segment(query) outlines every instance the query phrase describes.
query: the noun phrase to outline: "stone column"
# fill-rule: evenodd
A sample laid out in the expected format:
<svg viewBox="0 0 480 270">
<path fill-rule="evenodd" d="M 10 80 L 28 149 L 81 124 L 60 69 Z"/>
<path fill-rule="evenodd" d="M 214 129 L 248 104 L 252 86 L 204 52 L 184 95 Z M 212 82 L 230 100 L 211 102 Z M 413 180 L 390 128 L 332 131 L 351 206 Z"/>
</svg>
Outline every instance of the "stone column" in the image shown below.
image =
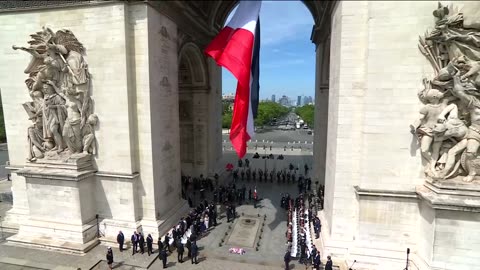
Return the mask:
<svg viewBox="0 0 480 270">
<path fill-rule="evenodd" d="M 325 184 L 325 169 L 327 142 L 328 120 L 328 113 L 329 91 L 328 82 L 329 70 L 330 48 L 330 40 L 328 39 L 317 45 L 316 53 L 316 61 L 315 102 L 315 113 L 314 117 L 315 121 L 314 146 L 313 181 L 317 181 L 321 184 Z"/>
<path fill-rule="evenodd" d="M 362 96 L 365 86 L 366 51 L 367 47 L 368 2 L 338 2 L 333 11 L 332 17 L 329 84 L 327 146 L 326 153 L 324 219 L 323 235 L 327 237 L 325 245 L 328 253 L 347 255 L 348 247 L 354 239 L 356 230 L 358 205 L 353 186 L 359 181 L 360 175 L 359 161 L 361 160 L 360 150 L 362 145 L 363 109 Z M 350 72 L 353 68 L 356 72 Z"/>
<path fill-rule="evenodd" d="M 141 214 L 141 222 L 144 234 L 151 233 L 156 234 L 157 230 L 161 234 L 175 225 L 188 208 L 185 201 L 181 199 L 180 151 L 179 132 L 178 87 L 178 61 L 176 36 L 177 30 L 175 23 L 151 7 L 145 5 L 147 28 L 142 40 L 148 44 L 146 70 L 148 77 L 143 88 L 137 89 L 137 93 L 143 97 L 137 104 L 138 110 L 142 112 L 139 116 L 139 123 L 140 169 L 141 186 L 139 188 L 142 209 Z"/>
<path fill-rule="evenodd" d="M 222 82 L 221 67 L 216 64 L 211 58 L 207 58 L 207 68 L 209 77 L 210 89 L 208 98 L 209 100 L 209 112 L 208 137 L 208 145 L 207 149 L 208 161 L 208 168 L 209 172 L 214 174 L 216 169 L 222 170 L 222 167 L 216 168 L 217 163 L 220 159 L 222 155 L 222 98 L 221 100 L 222 92 Z"/>
</svg>

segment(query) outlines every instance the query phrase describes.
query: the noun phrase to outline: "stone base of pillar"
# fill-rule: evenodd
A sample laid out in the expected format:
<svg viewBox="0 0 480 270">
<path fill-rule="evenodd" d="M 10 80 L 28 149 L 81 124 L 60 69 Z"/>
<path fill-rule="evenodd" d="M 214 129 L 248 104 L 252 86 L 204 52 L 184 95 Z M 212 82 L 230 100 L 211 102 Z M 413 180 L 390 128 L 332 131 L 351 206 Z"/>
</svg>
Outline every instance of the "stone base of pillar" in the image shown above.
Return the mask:
<svg viewBox="0 0 480 270">
<path fill-rule="evenodd" d="M 8 243 L 11 244 L 30 247 L 53 250 L 67 253 L 80 254 L 84 254 L 97 245 L 100 241 L 96 238 L 97 228 L 94 220 L 91 224 L 77 225 L 71 225 L 58 223 L 54 223 L 42 221 L 36 221 L 29 219 L 27 224 L 21 224 L 18 234 L 12 236 L 7 238 Z"/>
<path fill-rule="evenodd" d="M 130 239 L 134 231 L 141 231 L 141 226 L 140 222 L 119 221 L 112 219 L 104 219 L 99 223 L 100 231 L 100 240 L 101 244 L 111 246 L 118 246 L 117 239 L 118 232 L 121 231 L 124 235 L 125 239 L 124 246 L 125 249 L 130 247 Z"/>
<path fill-rule="evenodd" d="M 8 211 L 7 211 L 5 216 L 2 221 L 1 217 L 0 220 L 0 228 L 1 226 L 3 232 L 10 233 L 18 233 L 19 225 L 21 223 L 25 223 L 25 220 L 28 219 L 28 210 L 26 209 L 18 209 L 14 207 Z"/>
<path fill-rule="evenodd" d="M 16 235 L 7 238 L 8 243 L 45 248 L 73 253 L 85 253 L 99 243 L 97 236 L 98 229 L 95 208 L 95 199 L 94 195 L 95 185 L 95 177 L 90 154 L 75 154 L 67 157 L 60 156 L 50 159 L 46 158 L 28 164 L 16 172 L 19 175 L 25 177 L 29 210 L 27 218 L 19 222 L 19 229 Z"/>
<path fill-rule="evenodd" d="M 463 176 L 447 180 L 437 180 L 427 179 L 423 185 L 416 188 L 420 203 L 420 213 L 422 217 L 420 224 L 422 232 L 429 232 L 430 235 L 424 233 L 420 242 L 424 243 L 432 249 L 432 254 L 428 256 L 419 254 L 429 267 L 423 269 L 474 269 L 477 265 L 477 261 L 469 261 L 469 258 L 478 257 L 479 252 L 474 245 L 480 241 L 480 236 L 477 231 L 480 226 L 480 188 L 477 184 L 467 183 L 462 181 Z M 462 262 L 460 266 L 456 262 Z M 457 258 L 454 260 L 449 258 Z"/>
<path fill-rule="evenodd" d="M 173 228 L 173 226 L 177 225 L 181 218 L 186 216 L 189 213 L 190 209 L 187 202 L 182 199 L 178 204 L 167 213 L 156 220 L 152 220 L 144 219 L 141 222 L 143 232 L 145 236 L 150 233 L 156 242 L 159 236 L 163 237 L 169 230 Z"/>
</svg>

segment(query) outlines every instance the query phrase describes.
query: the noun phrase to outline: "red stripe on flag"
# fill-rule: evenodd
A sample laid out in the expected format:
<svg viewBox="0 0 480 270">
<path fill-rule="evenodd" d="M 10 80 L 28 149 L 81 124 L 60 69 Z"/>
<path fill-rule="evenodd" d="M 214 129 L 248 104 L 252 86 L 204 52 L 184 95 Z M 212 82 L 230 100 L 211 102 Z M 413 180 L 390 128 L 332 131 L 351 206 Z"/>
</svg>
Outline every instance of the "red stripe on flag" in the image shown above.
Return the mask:
<svg viewBox="0 0 480 270">
<path fill-rule="evenodd" d="M 225 27 L 214 39 L 205 50 L 206 54 L 210 56 L 220 65 L 228 69 L 238 80 L 230 135 L 230 139 L 240 159 L 245 155 L 247 142 L 250 138 L 247 132 L 247 124 L 250 102 L 250 88 L 251 66 L 254 42 L 254 36 L 252 32 L 241 28 L 237 29 L 233 29 L 230 27 Z"/>
<path fill-rule="evenodd" d="M 221 30 L 221 31 L 212 41 L 205 50 L 206 54 L 213 58 L 217 63 L 217 64 L 225 67 L 231 72 L 242 85 L 249 85 L 251 64 L 254 44 L 254 36 L 252 32 L 241 28 L 233 29 L 227 26 Z"/>
</svg>

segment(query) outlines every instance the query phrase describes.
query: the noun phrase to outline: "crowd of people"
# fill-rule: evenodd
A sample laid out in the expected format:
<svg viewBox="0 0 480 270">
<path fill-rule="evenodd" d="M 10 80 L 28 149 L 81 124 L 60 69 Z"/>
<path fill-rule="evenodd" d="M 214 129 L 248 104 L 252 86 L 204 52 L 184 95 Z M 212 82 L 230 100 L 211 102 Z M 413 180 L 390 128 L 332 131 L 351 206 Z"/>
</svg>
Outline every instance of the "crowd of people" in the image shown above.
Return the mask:
<svg viewBox="0 0 480 270">
<path fill-rule="evenodd" d="M 285 269 L 289 269 L 289 264 L 292 257 L 299 258 L 299 262 L 306 265 L 312 264 L 315 269 L 320 269 L 321 262 L 320 253 L 309 238 L 310 230 L 310 224 L 313 224 L 315 238 L 319 238 L 321 227 L 320 219 L 316 215 L 318 202 L 313 193 L 309 193 L 312 189 L 310 177 L 306 177 L 310 168 L 304 164 L 304 176 L 298 173 L 299 168 L 290 163 L 287 168 L 281 170 L 251 169 L 249 159 L 239 160 L 238 162 L 238 168 L 232 170 L 232 181 L 225 183 L 219 183 L 219 175 L 215 174 L 213 178 L 205 178 L 202 174 L 198 177 L 182 176 L 182 197 L 187 200 L 191 210 L 189 214 L 181 219 L 163 238 L 159 237 L 157 242 L 159 259 L 162 260 L 163 268 L 166 268 L 169 255 L 176 249 L 178 262 L 182 264 L 185 260 L 184 254 L 186 248 L 187 252 L 186 257 L 190 258 L 192 265 L 197 263 L 198 251 L 197 240 L 204 235 L 213 227 L 217 226 L 217 205 L 222 205 L 225 210 L 227 222 L 234 221 L 237 216 L 236 207 L 243 204 L 253 202 L 255 207 L 258 200 L 256 186 L 248 187 L 246 182 L 240 184 L 237 180 L 258 182 L 297 183 L 299 195 L 295 200 L 288 193 L 282 194 L 281 206 L 288 214 L 287 230 L 286 234 L 287 242 L 287 251 L 284 258 L 285 264 Z M 134 232 L 131 237 L 132 249 L 132 255 L 139 253 L 144 254 L 146 245 L 148 256 L 153 255 L 153 237 L 149 233 L 145 239 L 143 232 Z M 117 237 L 120 252 L 124 251 L 125 238 L 121 230 Z M 107 251 L 107 262 L 111 270 L 113 260 L 113 253 L 110 246 Z M 319 198 L 323 198 L 324 186 L 320 185 L 316 191 Z M 324 269 L 332 269 L 330 256 Z M 206 193 L 210 193 L 211 203 L 206 200 Z M 320 207 L 323 208 L 323 200 L 320 200 Z M 268 155 L 263 158 L 273 158 Z M 259 158 L 258 154 L 253 157 Z"/>
<path fill-rule="evenodd" d="M 177 255 L 177 261 L 181 263 L 185 262 L 184 257 L 185 249 L 187 249 L 187 255 L 190 259 L 192 264 L 197 264 L 199 249 L 197 245 L 197 240 L 204 235 L 213 227 L 217 226 L 217 212 L 215 203 L 209 203 L 206 200 L 201 202 L 191 210 L 189 214 L 181 219 L 163 238 L 159 237 L 157 242 L 158 248 L 158 257 L 162 262 L 163 268 L 167 268 L 168 255 L 173 253 L 173 249 L 176 249 Z M 145 239 L 142 232 L 135 231 L 131 236 L 132 250 L 132 255 L 139 253 L 144 254 L 146 242 L 148 257 L 153 253 L 153 238 L 149 233 L 145 241 Z M 124 251 L 125 235 L 120 231 L 117 237 L 120 252 Z M 111 268 L 113 261 L 113 254 L 110 247 L 107 252 L 107 262 Z"/>
</svg>

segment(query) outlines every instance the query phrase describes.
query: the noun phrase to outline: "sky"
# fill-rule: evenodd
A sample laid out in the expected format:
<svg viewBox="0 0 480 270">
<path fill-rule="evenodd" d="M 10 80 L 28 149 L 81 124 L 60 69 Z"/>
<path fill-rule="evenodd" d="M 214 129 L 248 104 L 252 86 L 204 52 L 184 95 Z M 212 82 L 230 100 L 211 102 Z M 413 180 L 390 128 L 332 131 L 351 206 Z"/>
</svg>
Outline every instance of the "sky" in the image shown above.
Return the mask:
<svg viewBox="0 0 480 270">
<path fill-rule="evenodd" d="M 260 99 L 269 99 L 275 93 L 277 101 L 283 94 L 296 100 L 296 96 L 302 95 L 314 97 L 315 75 L 315 45 L 310 41 L 310 37 L 313 25 L 313 19 L 311 14 L 305 5 L 300 1 L 263 1 L 260 13 L 261 34 L 260 57 Z M 224 94 L 235 93 L 237 81 L 228 70 L 222 67 L 222 91 Z M 236 9 L 236 7 L 226 20 L 227 24 Z"/>
</svg>

